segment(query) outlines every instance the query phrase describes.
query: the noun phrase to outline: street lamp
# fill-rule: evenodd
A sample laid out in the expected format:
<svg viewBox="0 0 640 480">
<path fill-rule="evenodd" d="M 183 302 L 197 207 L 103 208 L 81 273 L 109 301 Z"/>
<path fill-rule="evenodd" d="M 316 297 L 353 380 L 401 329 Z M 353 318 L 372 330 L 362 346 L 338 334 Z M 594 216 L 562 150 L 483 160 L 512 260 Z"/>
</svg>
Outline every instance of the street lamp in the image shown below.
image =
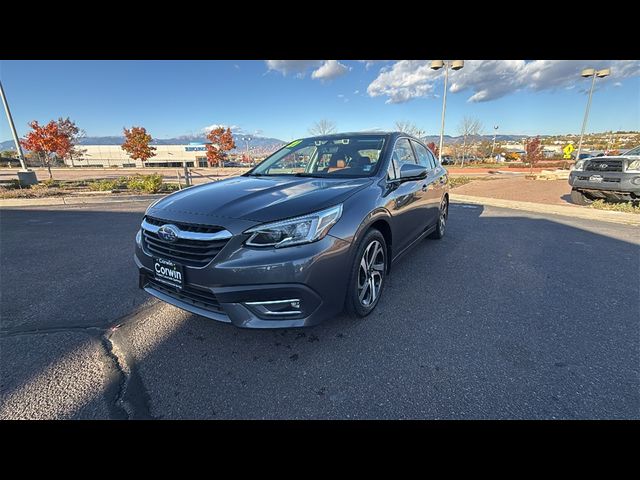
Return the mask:
<svg viewBox="0 0 640 480">
<path fill-rule="evenodd" d="M 500 126 L 496 125 L 494 127 L 494 132 L 492 148 L 490 157 L 493 158 L 493 156 L 495 148 L 496 138 L 499 127 Z"/>
<path fill-rule="evenodd" d="M 596 70 L 592 68 L 587 68 L 582 70 L 581 76 L 585 78 L 592 78 L 592 81 L 589 93 L 587 105 L 583 121 L 582 128 L 577 151 L 576 156 L 576 161 L 580 160 L 581 149 L 582 147 L 583 138 L 587 123 L 595 81 L 596 78 L 603 78 L 611 74 L 610 68 Z"/>
<path fill-rule="evenodd" d="M 438 70 L 444 67 L 445 69 L 444 91 L 443 98 L 443 103 L 441 121 L 441 128 L 439 146 L 439 161 L 441 162 L 442 158 L 443 140 L 445 121 L 446 102 L 448 78 L 448 69 L 459 70 L 464 67 L 464 60 L 454 60 L 449 62 L 441 60 L 432 60 L 430 68 L 434 70 Z"/>
<path fill-rule="evenodd" d="M 38 182 L 35 172 L 27 168 L 24 160 L 24 156 L 22 150 L 15 127 L 8 103 L 1 82 L 0 83 L 0 95 L 7 117 L 22 169 L 18 173 L 18 180 L 20 184 L 25 186 L 37 184 Z"/>
<path fill-rule="evenodd" d="M 249 142 L 253 139 L 250 137 L 243 137 L 243 139 L 246 143 L 246 154 L 248 160 L 249 158 Z"/>
</svg>

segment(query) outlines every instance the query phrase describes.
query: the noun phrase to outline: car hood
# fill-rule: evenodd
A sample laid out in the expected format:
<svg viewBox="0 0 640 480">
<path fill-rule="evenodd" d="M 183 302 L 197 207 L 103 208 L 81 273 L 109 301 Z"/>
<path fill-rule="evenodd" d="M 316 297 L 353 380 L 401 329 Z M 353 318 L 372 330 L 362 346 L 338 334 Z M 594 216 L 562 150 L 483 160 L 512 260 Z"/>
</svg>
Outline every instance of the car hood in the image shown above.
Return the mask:
<svg viewBox="0 0 640 480">
<path fill-rule="evenodd" d="M 200 216 L 222 217 L 263 223 L 302 215 L 326 208 L 342 202 L 355 193 L 373 182 L 372 178 L 346 179 L 335 179 L 292 177 L 263 177 L 241 176 L 193 187 L 174 193 L 160 200 L 149 209 L 149 214 L 161 216 L 164 211 L 173 218 L 182 212 L 190 217 L 194 215 Z"/>
</svg>

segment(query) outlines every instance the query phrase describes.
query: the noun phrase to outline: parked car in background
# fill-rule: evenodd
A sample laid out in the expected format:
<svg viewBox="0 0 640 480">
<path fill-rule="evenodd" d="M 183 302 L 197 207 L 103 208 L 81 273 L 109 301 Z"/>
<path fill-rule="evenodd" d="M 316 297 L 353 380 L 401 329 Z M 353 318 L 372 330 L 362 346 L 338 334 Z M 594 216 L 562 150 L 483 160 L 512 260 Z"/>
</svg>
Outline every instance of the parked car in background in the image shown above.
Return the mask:
<svg viewBox="0 0 640 480">
<path fill-rule="evenodd" d="M 640 201 L 640 145 L 618 156 L 589 157 L 577 160 L 569 177 L 569 183 L 572 187 L 571 196 L 572 202 L 581 205 L 587 205 L 598 199 L 604 199 L 618 201 Z"/>
<path fill-rule="evenodd" d="M 240 162 L 236 161 L 226 161 L 223 163 L 223 167 L 245 167 L 246 165 Z"/>
<path fill-rule="evenodd" d="M 442 156 L 442 165 L 451 165 L 455 164 L 455 160 L 450 156 L 449 155 L 446 155 Z"/>
<path fill-rule="evenodd" d="M 135 261 L 139 270 L 139 286 L 150 294 L 182 309 L 216 320 L 248 328 L 281 328 L 313 325 L 346 309 L 353 317 L 364 317 L 373 311 L 380 299 L 393 263 L 426 236 L 440 240 L 444 235 L 448 217 L 449 197 L 448 174 L 429 149 L 419 140 L 401 132 L 385 133 L 347 133 L 298 139 L 283 147 L 244 175 L 188 188 L 162 198 L 148 208 L 136 237 Z M 291 166 L 297 155 L 305 155 L 309 160 L 304 167 Z M 433 291 L 433 301 L 437 301 L 438 293 Z"/>
</svg>

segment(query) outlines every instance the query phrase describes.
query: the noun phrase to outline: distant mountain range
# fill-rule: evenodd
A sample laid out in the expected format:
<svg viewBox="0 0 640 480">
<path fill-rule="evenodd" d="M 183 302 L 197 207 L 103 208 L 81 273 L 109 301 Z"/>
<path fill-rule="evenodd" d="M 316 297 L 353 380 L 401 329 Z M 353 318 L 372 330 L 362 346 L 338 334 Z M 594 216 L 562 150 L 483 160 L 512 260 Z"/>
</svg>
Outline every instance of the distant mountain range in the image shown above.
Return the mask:
<svg viewBox="0 0 640 480">
<path fill-rule="evenodd" d="M 188 145 L 192 143 L 206 143 L 208 141 L 204 135 L 188 135 L 173 138 L 163 139 L 154 139 L 151 145 Z M 267 137 L 251 136 L 251 140 L 249 144 L 250 149 L 271 149 L 274 147 L 278 148 L 284 144 L 284 141 L 274 138 Z M 99 137 L 86 137 L 79 141 L 80 145 L 121 145 L 124 141 L 124 137 L 120 136 L 105 136 Z M 244 151 L 246 148 L 245 135 L 233 134 L 238 151 Z M 15 150 L 15 146 L 13 140 L 8 140 L 0 143 L 0 150 Z"/>
<path fill-rule="evenodd" d="M 191 136 L 181 136 L 173 138 L 163 139 L 154 139 L 152 145 L 187 145 L 191 143 L 206 143 L 208 139 L 203 135 L 195 135 Z M 250 149 L 269 149 L 281 147 L 285 142 L 279 139 L 268 137 L 251 136 L 251 140 L 249 144 Z M 99 137 L 86 137 L 81 140 L 80 145 L 121 145 L 124 141 L 123 136 L 105 136 Z M 528 136 L 524 135 L 508 135 L 497 135 L 496 140 L 499 142 L 510 142 L 519 141 Z M 244 140 L 244 135 L 233 134 L 238 151 L 244 151 L 246 147 Z M 463 140 L 462 136 L 455 136 L 445 135 L 444 138 L 445 143 L 461 143 Z M 15 146 L 12 140 L 8 140 L 0 143 L 0 150 L 14 150 Z M 422 138 L 426 142 L 439 142 L 439 135 L 430 135 Z M 493 135 L 481 135 L 480 140 L 493 140 Z M 541 138 L 549 137 L 541 135 Z"/>
</svg>

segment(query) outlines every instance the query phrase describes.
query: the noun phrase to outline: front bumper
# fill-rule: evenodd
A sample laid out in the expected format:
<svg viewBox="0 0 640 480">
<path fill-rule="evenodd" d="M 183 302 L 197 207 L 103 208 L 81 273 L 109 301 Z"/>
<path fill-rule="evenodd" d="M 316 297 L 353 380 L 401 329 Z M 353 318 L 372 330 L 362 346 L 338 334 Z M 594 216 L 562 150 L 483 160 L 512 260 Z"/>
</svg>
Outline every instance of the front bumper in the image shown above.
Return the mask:
<svg viewBox="0 0 640 480">
<path fill-rule="evenodd" d="M 569 176 L 569 184 L 575 189 L 592 193 L 596 196 L 606 197 L 611 196 L 625 198 L 636 198 L 640 197 L 640 173 L 620 172 L 575 171 L 572 171 Z M 597 177 L 602 179 L 596 182 Z"/>
<path fill-rule="evenodd" d="M 288 328 L 314 325 L 331 316 L 338 314 L 343 308 L 351 262 L 349 261 L 350 243 L 328 235 L 322 240 L 309 244 L 277 249 L 246 248 L 242 243 L 244 238 L 233 237 L 211 262 L 203 268 L 184 266 L 184 290 L 160 284 L 153 280 L 153 258 L 137 243 L 134 257 L 139 270 L 139 286 L 150 294 L 166 302 L 192 313 L 245 328 Z M 300 299 L 299 314 L 278 315 L 273 312 L 266 314 L 260 303 L 277 301 L 286 299 Z"/>
</svg>

